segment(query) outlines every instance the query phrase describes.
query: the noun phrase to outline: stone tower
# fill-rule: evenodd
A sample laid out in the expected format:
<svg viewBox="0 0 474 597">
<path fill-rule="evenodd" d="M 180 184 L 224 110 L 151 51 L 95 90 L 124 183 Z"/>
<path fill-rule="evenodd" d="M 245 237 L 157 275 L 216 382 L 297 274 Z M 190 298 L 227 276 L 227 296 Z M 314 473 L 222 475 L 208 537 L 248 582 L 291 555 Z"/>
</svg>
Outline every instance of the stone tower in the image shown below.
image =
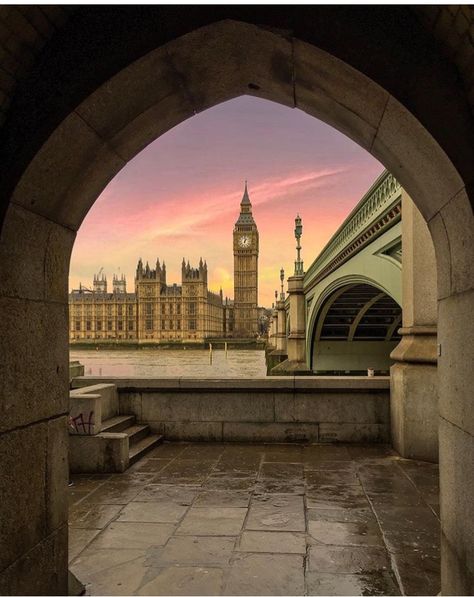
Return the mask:
<svg viewBox="0 0 474 597">
<path fill-rule="evenodd" d="M 234 273 L 234 336 L 250 338 L 256 336 L 258 332 L 258 266 L 259 238 L 257 226 L 252 214 L 252 208 L 247 189 L 247 182 L 245 182 L 245 190 L 240 205 L 240 214 L 233 231 Z"/>
</svg>

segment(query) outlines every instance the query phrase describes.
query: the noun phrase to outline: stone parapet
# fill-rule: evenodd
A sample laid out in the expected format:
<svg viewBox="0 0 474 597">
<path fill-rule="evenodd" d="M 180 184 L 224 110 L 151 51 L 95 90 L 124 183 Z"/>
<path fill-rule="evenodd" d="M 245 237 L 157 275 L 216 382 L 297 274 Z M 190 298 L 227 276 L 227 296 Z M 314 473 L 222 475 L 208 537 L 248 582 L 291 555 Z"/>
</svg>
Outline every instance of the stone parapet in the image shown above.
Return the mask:
<svg viewBox="0 0 474 597">
<path fill-rule="evenodd" d="M 356 377 L 312 377 L 284 376 L 252 379 L 204 379 L 182 378 L 157 379 L 135 378 L 108 378 L 104 381 L 117 385 L 121 414 L 134 414 L 141 423 L 149 424 L 153 431 L 171 440 L 293 442 L 297 441 L 322 442 L 389 442 L 390 430 L 389 377 L 368 378 Z M 81 377 L 73 380 L 73 385 L 79 387 L 95 383 L 99 378 Z"/>
</svg>

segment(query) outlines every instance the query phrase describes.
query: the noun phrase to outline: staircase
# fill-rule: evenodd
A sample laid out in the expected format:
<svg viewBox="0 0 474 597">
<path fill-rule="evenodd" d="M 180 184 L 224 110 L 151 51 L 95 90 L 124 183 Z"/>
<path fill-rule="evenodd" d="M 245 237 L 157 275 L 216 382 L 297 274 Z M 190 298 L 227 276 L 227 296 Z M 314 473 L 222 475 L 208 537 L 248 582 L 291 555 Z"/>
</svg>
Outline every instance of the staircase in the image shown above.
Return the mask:
<svg viewBox="0 0 474 597">
<path fill-rule="evenodd" d="M 102 422 L 101 433 L 124 433 L 128 435 L 129 443 L 129 467 L 133 464 L 149 451 L 160 445 L 163 441 L 163 436 L 151 433 L 149 425 L 145 424 L 137 424 L 135 415 L 122 415 L 112 417 Z"/>
</svg>

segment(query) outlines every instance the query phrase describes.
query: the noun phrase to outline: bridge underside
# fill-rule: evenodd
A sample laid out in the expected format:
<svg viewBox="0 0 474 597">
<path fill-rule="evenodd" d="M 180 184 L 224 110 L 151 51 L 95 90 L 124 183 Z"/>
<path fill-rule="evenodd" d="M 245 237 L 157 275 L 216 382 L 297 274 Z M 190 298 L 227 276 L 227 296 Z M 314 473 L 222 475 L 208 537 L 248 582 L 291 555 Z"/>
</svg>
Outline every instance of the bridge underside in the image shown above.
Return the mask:
<svg viewBox="0 0 474 597">
<path fill-rule="evenodd" d="M 355 284 L 341 287 L 328 298 L 321 309 L 316 325 L 311 346 L 311 365 L 314 372 L 321 374 L 367 374 L 367 369 L 372 368 L 378 373 L 388 374 L 390 363 L 390 354 L 400 340 L 398 329 L 401 324 L 401 307 L 389 296 L 379 289 L 368 284 Z"/>
</svg>

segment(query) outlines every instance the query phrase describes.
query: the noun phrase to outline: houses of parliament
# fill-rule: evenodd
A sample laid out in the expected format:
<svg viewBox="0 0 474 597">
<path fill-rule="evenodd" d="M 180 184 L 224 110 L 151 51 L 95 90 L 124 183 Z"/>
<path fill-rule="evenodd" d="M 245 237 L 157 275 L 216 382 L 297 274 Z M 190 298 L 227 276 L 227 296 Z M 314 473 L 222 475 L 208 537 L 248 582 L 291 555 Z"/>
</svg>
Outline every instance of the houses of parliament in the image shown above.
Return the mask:
<svg viewBox="0 0 474 597">
<path fill-rule="evenodd" d="M 158 260 L 153 269 L 139 258 L 135 278 L 135 293 L 127 292 L 125 276 L 113 276 L 111 293 L 105 275 L 100 273 L 94 276 L 92 288 L 87 288 L 80 283 L 79 289 L 72 290 L 69 296 L 70 344 L 106 343 L 144 344 L 201 343 L 212 338 L 254 338 L 259 334 L 258 271 L 259 237 L 246 184 L 240 207 L 240 212 L 233 231 L 234 277 L 234 300 L 224 299 L 222 291 L 215 293 L 208 289 L 208 264 L 201 258 L 197 267 L 193 267 L 183 259 L 181 270 L 181 284 L 167 285 L 166 265 Z"/>
</svg>

